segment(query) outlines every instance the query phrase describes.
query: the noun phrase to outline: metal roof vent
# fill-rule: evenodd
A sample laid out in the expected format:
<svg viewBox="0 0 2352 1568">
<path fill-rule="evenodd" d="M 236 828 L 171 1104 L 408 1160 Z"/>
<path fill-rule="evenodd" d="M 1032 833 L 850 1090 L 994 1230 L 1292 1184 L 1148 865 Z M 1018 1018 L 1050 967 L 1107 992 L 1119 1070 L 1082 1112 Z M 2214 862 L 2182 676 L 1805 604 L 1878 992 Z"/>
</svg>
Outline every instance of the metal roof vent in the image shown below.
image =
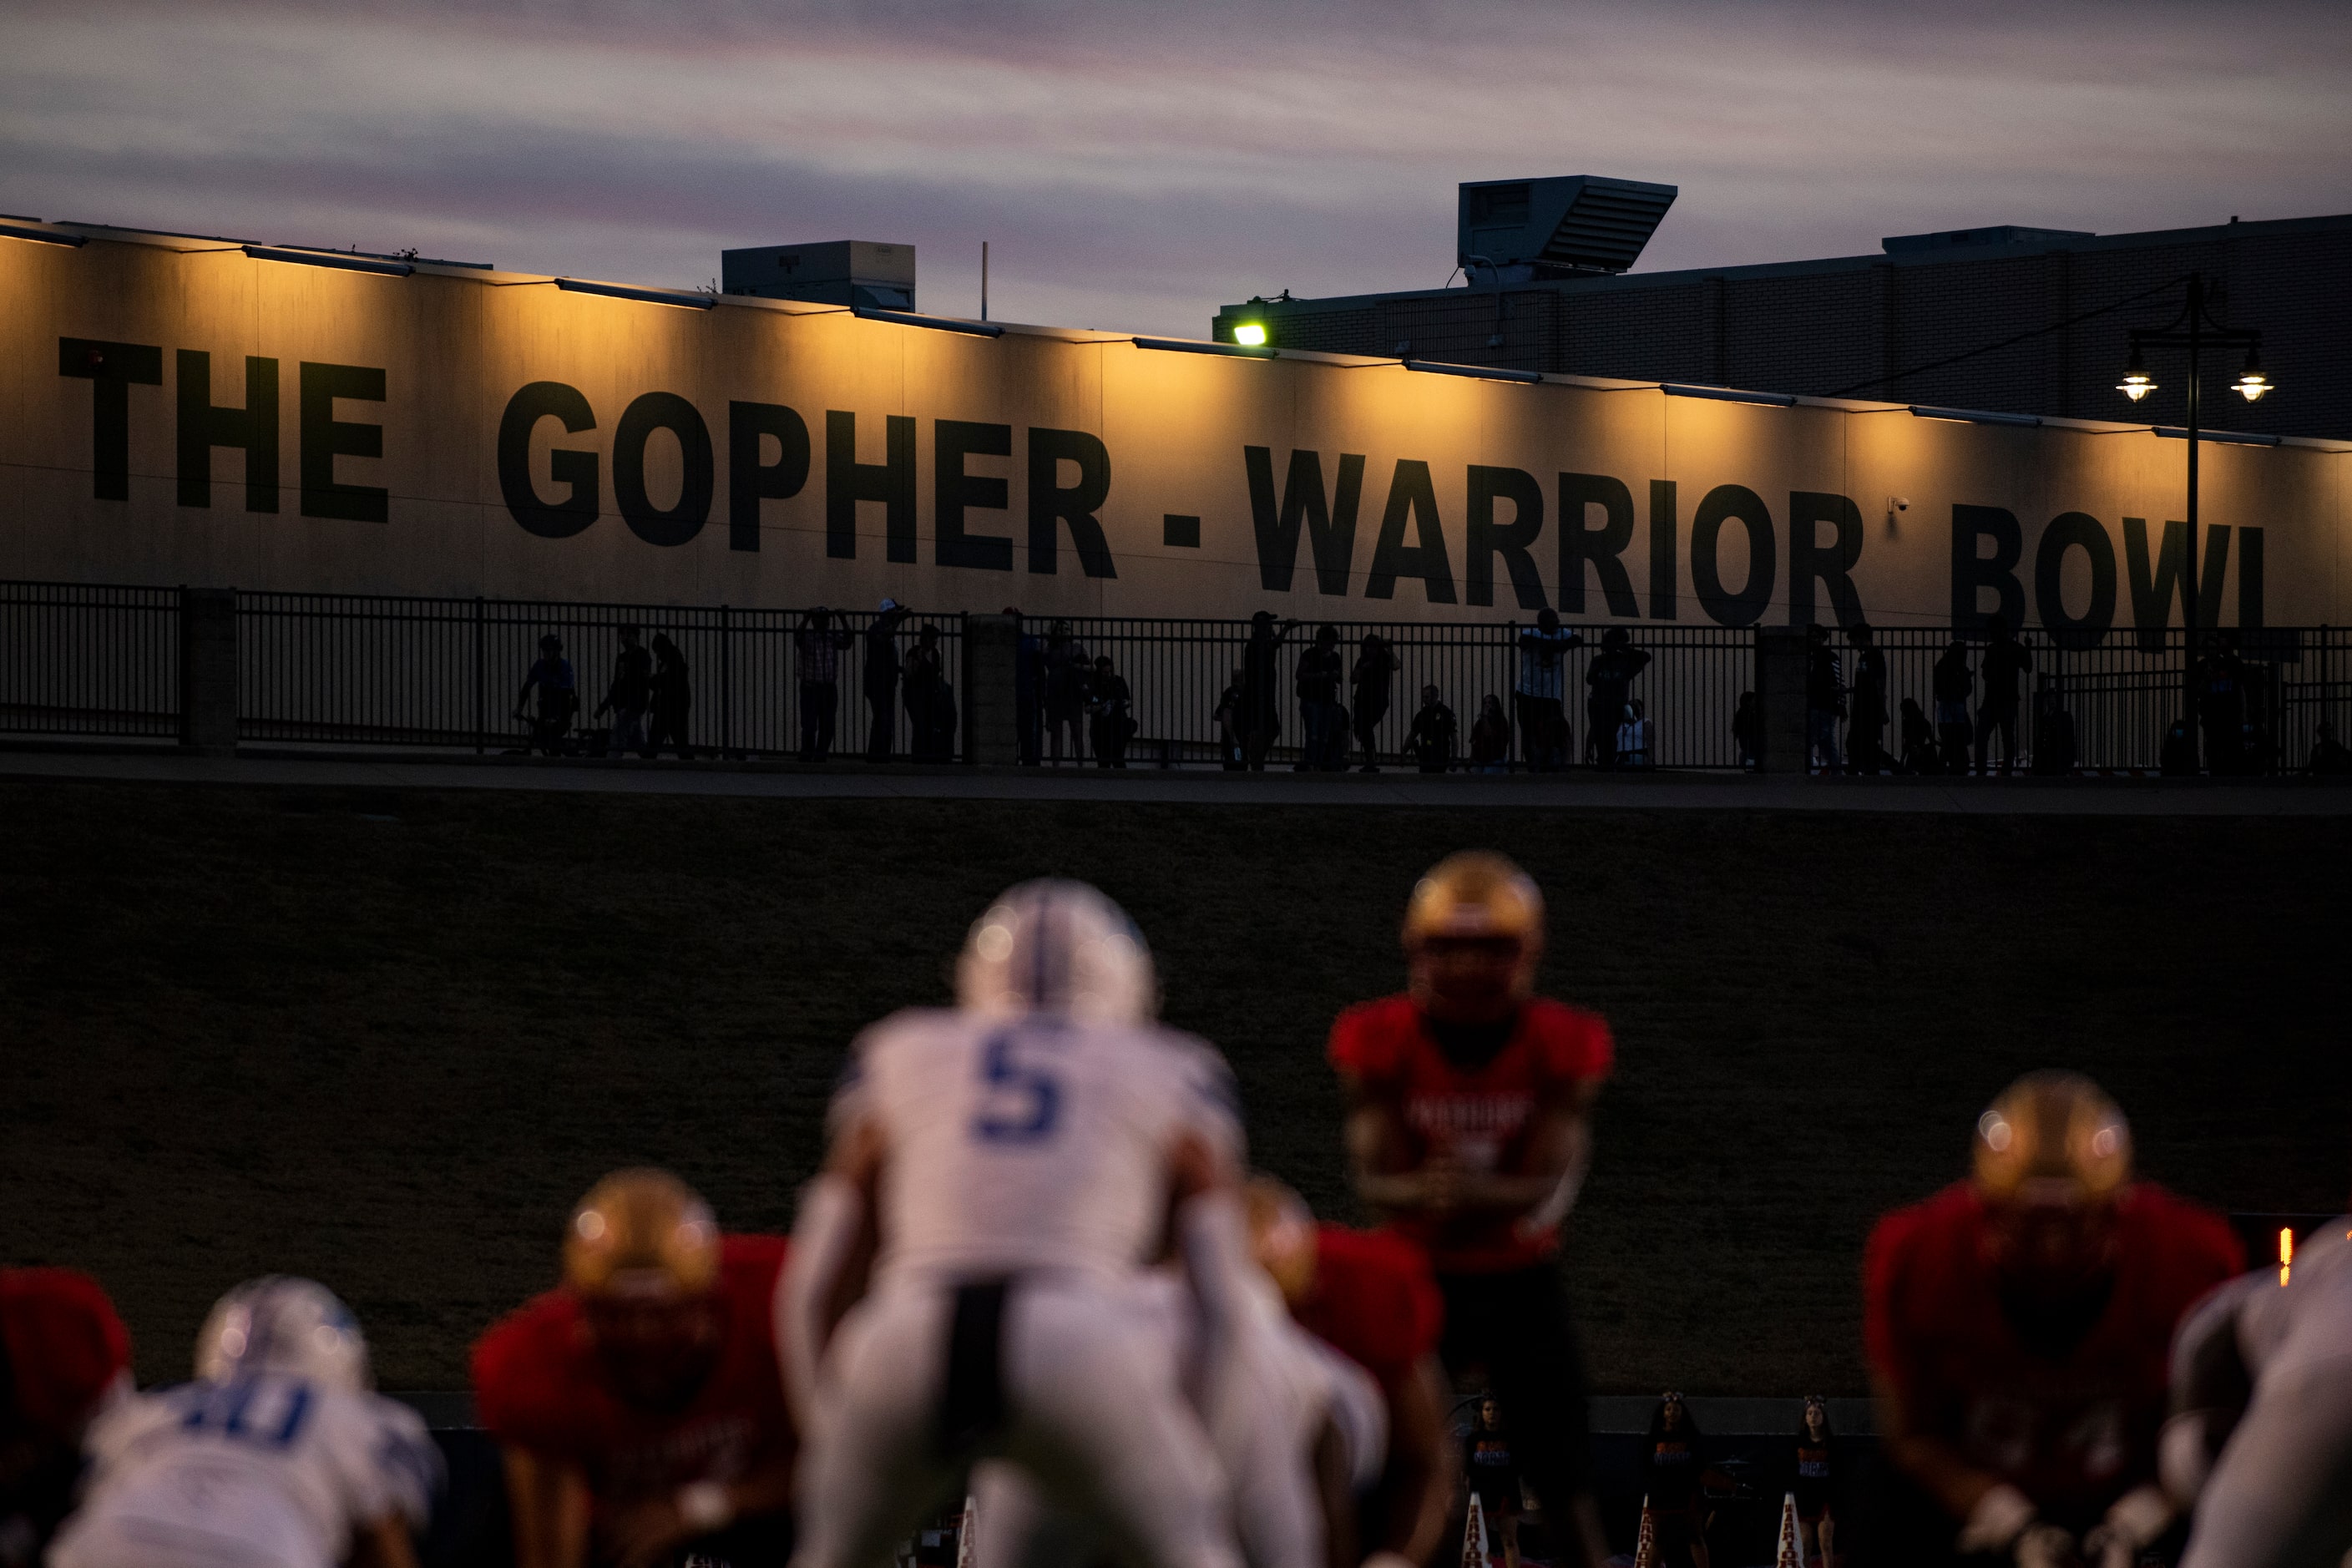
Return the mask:
<svg viewBox="0 0 2352 1568">
<path fill-rule="evenodd" d="M 1457 264 L 1475 275 L 1481 269 L 1500 270 L 1507 281 L 1594 272 L 1617 274 L 1632 268 L 1679 192 L 1676 186 L 1589 175 L 1461 184 L 1458 188 Z"/>
</svg>

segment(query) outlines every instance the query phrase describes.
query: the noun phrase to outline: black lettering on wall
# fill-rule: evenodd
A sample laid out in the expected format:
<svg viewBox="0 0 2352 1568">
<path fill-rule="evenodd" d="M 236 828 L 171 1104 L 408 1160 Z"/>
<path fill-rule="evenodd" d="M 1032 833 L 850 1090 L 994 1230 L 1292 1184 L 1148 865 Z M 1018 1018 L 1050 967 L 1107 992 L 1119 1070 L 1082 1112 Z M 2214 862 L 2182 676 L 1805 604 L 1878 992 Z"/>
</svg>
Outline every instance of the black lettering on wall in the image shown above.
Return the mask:
<svg viewBox="0 0 2352 1568">
<path fill-rule="evenodd" d="M 714 483 L 713 447 L 706 422 L 689 399 L 672 393 L 656 391 L 643 394 L 628 405 L 615 427 L 612 458 L 615 503 L 629 529 L 646 543 L 667 547 L 684 544 L 696 536 L 708 521 Z M 682 462 L 681 488 L 676 503 L 668 509 L 655 508 L 645 487 L 645 447 L 656 429 L 669 429 L 679 442 Z"/>
<path fill-rule="evenodd" d="M 1675 481 L 1653 479 L 1649 485 L 1649 541 L 1650 552 L 1649 618 L 1672 621 L 1677 618 L 1676 549 L 1678 522 Z"/>
<path fill-rule="evenodd" d="M 157 346 L 60 337 L 58 343 L 58 374 L 92 381 L 92 422 L 93 495 L 96 499 L 123 500 L 129 500 L 129 385 L 135 384 L 161 385 L 163 378 L 161 347 Z"/>
<path fill-rule="evenodd" d="M 1561 611 L 1571 616 L 1586 614 L 1585 566 L 1589 563 L 1599 580 L 1611 616 L 1635 617 L 1641 613 L 1622 555 L 1631 542 L 1634 523 L 1633 500 L 1626 484 L 1612 476 L 1564 472 L 1559 475 L 1559 583 Z M 1598 530 L 1587 528 L 1588 509 L 1596 504 L 1603 510 L 1604 524 Z"/>
<path fill-rule="evenodd" d="M 1518 608 L 1538 611 L 1549 604 L 1531 551 L 1544 526 L 1544 497 L 1535 476 L 1515 468 L 1472 466 L 1468 467 L 1465 576 L 1468 604 L 1490 606 L 1494 602 L 1493 558 L 1499 552 L 1508 574 Z M 1498 498 L 1513 502 L 1514 520 L 1507 525 L 1495 521 L 1496 502 Z"/>
<path fill-rule="evenodd" d="M 2037 547 L 2034 576 L 2036 616 L 2059 647 L 2076 649 L 2096 647 L 2111 628 L 2117 597 L 2117 567 L 2113 544 L 2100 521 L 2084 512 L 2067 511 L 2054 518 L 2043 531 Z M 2084 552 L 2092 577 L 2089 600 L 2082 616 L 2072 615 L 2065 605 L 2063 590 L 2064 559 L 2069 551 L 2077 549 Z"/>
<path fill-rule="evenodd" d="M 806 484 L 811 460 L 810 435 L 799 413 L 785 405 L 733 400 L 730 405 L 730 550 L 758 551 L 761 542 L 761 501 L 795 497 Z M 778 443 L 778 458 L 773 464 L 761 463 L 761 440 L 772 437 Z"/>
<path fill-rule="evenodd" d="M 531 436 L 540 419 L 556 417 L 568 434 L 577 434 L 596 428 L 594 415 L 583 395 L 566 383 L 541 381 L 525 384 L 511 396 L 502 415 L 497 437 L 497 466 L 502 496 L 511 517 L 528 532 L 541 538 L 559 539 L 578 534 L 595 521 L 601 510 L 598 455 L 593 451 L 560 448 L 551 451 L 549 478 L 567 488 L 562 499 L 550 503 L 540 497 L 530 465 Z"/>
<path fill-rule="evenodd" d="M 2242 527 L 2239 531 L 2239 626 L 2254 630 L 2264 626 L 2263 584 L 2263 529 L 2257 527 Z"/>
<path fill-rule="evenodd" d="M 885 462 L 877 466 L 856 460 L 856 417 L 853 412 L 827 411 L 826 531 L 828 558 L 855 559 L 856 552 L 856 510 L 859 501 L 881 502 L 885 508 L 886 560 L 910 564 L 917 560 L 916 519 L 916 422 L 911 416 L 886 416 Z"/>
<path fill-rule="evenodd" d="M 1311 542 L 1318 593 L 1328 595 L 1345 595 L 1350 579 L 1365 459 L 1361 454 L 1340 455 L 1333 494 L 1327 508 L 1318 451 L 1296 449 L 1291 453 L 1279 507 L 1276 503 L 1270 447 L 1244 447 L 1262 586 L 1268 592 L 1288 592 L 1293 584 L 1302 521 Z"/>
<path fill-rule="evenodd" d="M 1367 597 L 1392 598 L 1400 576 L 1413 576 L 1421 579 L 1428 604 L 1455 604 L 1456 595 L 1428 463 L 1420 460 L 1400 459 L 1396 466 L 1365 591 Z M 1402 542 L 1408 516 L 1414 524 L 1416 543 L 1411 547 Z"/>
<path fill-rule="evenodd" d="M 1993 613 L 2005 616 L 2012 630 L 2024 625 L 2025 594 L 2015 572 L 2022 552 L 2022 535 L 2017 518 L 2006 509 L 1955 503 L 1952 512 L 1950 623 L 1956 635 L 1983 634 Z M 1987 588 L 1995 592 L 1998 608 L 1989 613 L 1980 606 L 1981 593 Z M 1981 553 L 1979 541 L 1990 540 L 1994 549 L 1990 556 Z"/>
<path fill-rule="evenodd" d="M 1856 503 L 1842 494 L 1792 490 L 1790 500 L 1790 626 L 1807 626 L 1816 620 L 1816 583 L 1826 585 L 1835 625 L 1851 627 L 1864 618 L 1860 598 L 1851 574 L 1864 546 L 1864 526 Z M 1825 547 L 1818 542 L 1817 527 L 1824 521 L 1835 526 L 1835 542 Z"/>
<path fill-rule="evenodd" d="M 1726 484 L 1712 489 L 1701 500 L 1694 515 L 1691 564 L 1695 591 L 1705 612 L 1719 625 L 1741 628 L 1757 623 L 1769 605 L 1777 574 L 1777 552 L 1773 523 L 1767 505 L 1756 492 L 1743 486 Z M 1719 558 L 1720 537 L 1724 522 L 1736 520 L 1746 529 L 1748 549 L 1748 580 L 1737 593 L 1727 591 L 1720 577 Z"/>
<path fill-rule="evenodd" d="M 2152 568 L 2145 519 L 2127 517 L 2123 520 L 2135 624 L 2142 651 L 2159 651 L 2163 646 L 2162 629 L 2170 625 L 2176 598 L 2186 613 L 2185 560 L 2188 538 L 2187 523 L 2178 520 L 2167 520 Z M 2197 625 L 2209 629 L 2217 624 L 2226 574 L 2231 529 L 2225 525 L 2205 527 L 2200 555 Z"/>
<path fill-rule="evenodd" d="M 1013 542 L 1010 536 L 969 534 L 964 520 L 966 509 L 1009 510 L 1009 481 L 1003 478 L 966 473 L 964 465 L 967 456 L 1010 458 L 1013 447 L 1011 425 L 942 420 L 935 421 L 935 562 L 940 565 L 1011 572 L 1013 564 Z"/>
<path fill-rule="evenodd" d="M 1030 429 L 1028 447 L 1028 572 L 1050 575 L 1057 571 L 1058 522 L 1067 526 L 1084 574 L 1089 577 L 1116 578 L 1113 559 L 1097 512 L 1107 499 L 1112 477 L 1107 448 L 1098 437 L 1085 432 L 1038 427 Z M 1066 489 L 1059 484 L 1059 465 L 1067 460 L 1079 469 L 1076 483 Z"/>
<path fill-rule="evenodd" d="M 177 351 L 177 503 L 183 507 L 209 507 L 211 492 L 211 452 L 219 446 L 243 450 L 247 510 L 273 513 L 278 510 L 279 430 L 278 363 L 275 358 L 245 358 L 246 402 L 242 407 L 219 407 L 211 404 L 211 354 L 202 351 Z"/>
<path fill-rule="evenodd" d="M 337 399 L 382 403 L 386 397 L 386 374 L 384 369 L 306 362 L 299 366 L 299 435 L 300 513 L 307 517 L 376 522 L 388 521 L 388 492 L 384 488 L 338 483 L 334 476 L 335 458 L 341 456 L 380 458 L 383 454 L 383 426 L 340 421 L 333 416 Z"/>
</svg>

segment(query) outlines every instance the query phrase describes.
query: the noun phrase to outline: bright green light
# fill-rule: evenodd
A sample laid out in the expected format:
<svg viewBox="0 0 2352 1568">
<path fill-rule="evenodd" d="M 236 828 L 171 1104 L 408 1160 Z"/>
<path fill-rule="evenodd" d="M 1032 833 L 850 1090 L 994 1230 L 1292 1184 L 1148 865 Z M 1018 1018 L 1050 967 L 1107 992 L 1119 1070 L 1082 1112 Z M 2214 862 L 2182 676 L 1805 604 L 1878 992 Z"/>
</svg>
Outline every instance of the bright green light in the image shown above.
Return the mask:
<svg viewBox="0 0 2352 1568">
<path fill-rule="evenodd" d="M 1264 323 L 1247 322 L 1236 325 L 1234 330 L 1233 340 L 1235 343 L 1244 346 L 1264 346 L 1267 340 L 1267 332 Z"/>
</svg>

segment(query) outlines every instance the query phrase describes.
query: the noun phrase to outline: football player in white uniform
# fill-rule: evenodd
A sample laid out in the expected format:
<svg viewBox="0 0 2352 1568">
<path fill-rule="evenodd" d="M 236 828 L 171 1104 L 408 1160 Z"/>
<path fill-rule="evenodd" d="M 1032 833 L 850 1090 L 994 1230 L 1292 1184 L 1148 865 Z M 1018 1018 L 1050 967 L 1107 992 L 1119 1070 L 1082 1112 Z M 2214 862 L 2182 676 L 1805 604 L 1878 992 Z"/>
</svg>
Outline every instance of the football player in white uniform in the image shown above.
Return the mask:
<svg viewBox="0 0 2352 1568">
<path fill-rule="evenodd" d="M 1139 1296 L 1139 1270 L 1173 1247 L 1212 1323 L 1246 1316 L 1247 1237 L 1236 1193 L 1241 1136 L 1229 1070 L 1208 1045 L 1156 1025 L 1157 981 L 1143 941 L 1116 905 L 1083 883 L 1039 880 L 1008 890 L 974 924 L 958 966 L 956 1009 L 901 1012 L 862 1035 L 832 1112 L 833 1143 L 825 1170 L 805 1195 L 778 1309 L 793 1389 L 809 1389 L 797 1568 L 877 1568 L 973 1459 L 1000 1456 L 1033 1477 L 1049 1504 L 1087 1521 L 1137 1568 L 1237 1568 L 1223 1475 L 1181 1384 L 1174 1336 Z"/>
<path fill-rule="evenodd" d="M 415 1568 L 411 1530 L 424 1525 L 441 1475 L 441 1459 L 414 1410 L 372 1393 L 366 1346 L 355 1320 L 333 1294 L 310 1280 L 270 1276 L 236 1287 L 217 1303 L 198 1337 L 194 1382 L 126 1400 L 95 1423 L 86 1440 L 93 1468 L 85 1502 L 51 1546 L 51 1568 L 331 1568 L 348 1562 L 368 1568 Z"/>
<path fill-rule="evenodd" d="M 2180 1568 L 2331 1568 L 2352 1560 L 2352 1217 L 2339 1217 L 2314 1235 L 2284 1279 L 2260 1268 L 2215 1289 L 2188 1316 L 2176 1334 L 2171 1371 L 2177 1415 L 2163 1434 L 2164 1480 L 2176 1501 L 2197 1510 Z"/>
</svg>

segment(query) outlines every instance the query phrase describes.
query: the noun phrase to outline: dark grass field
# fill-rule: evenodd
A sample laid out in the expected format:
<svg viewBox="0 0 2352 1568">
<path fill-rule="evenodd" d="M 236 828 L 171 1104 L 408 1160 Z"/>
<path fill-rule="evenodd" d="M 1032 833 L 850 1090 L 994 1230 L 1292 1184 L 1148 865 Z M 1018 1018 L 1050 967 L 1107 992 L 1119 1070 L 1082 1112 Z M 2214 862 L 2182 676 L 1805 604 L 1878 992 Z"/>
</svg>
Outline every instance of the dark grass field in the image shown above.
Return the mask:
<svg viewBox="0 0 2352 1568">
<path fill-rule="evenodd" d="M 0 785 L 0 1261 L 75 1263 L 106 1281 L 138 1336 L 142 1378 L 180 1376 L 203 1309 L 229 1282 L 270 1268 L 316 1274 L 354 1302 L 388 1387 L 461 1386 L 468 1342 L 493 1315 L 550 1281 L 563 1213 L 598 1173 L 634 1161 L 677 1167 L 739 1228 L 784 1227 L 817 1153 L 824 1100 L 847 1038 L 869 1018 L 946 995 L 946 959 L 990 893 L 1046 871 L 1093 879 L 1132 910 L 1159 952 L 1171 1019 L 1220 1043 L 1241 1075 L 1258 1161 L 1298 1184 L 1326 1215 L 1349 1215 L 1323 1034 L 1338 1007 L 1400 983 L 1394 924 L 1416 872 L 1453 847 L 1492 845 L 1525 860 L 1554 897 L 1548 986 L 1612 1018 L 1622 1067 L 1601 1108 L 1599 1162 L 1571 1238 L 1576 1290 L 1603 1389 L 1859 1392 L 1857 1259 L 1871 1217 L 1959 1173 L 1975 1113 L 2017 1071 L 2053 1063 L 2089 1069 L 2123 1100 L 2151 1174 L 2226 1208 L 2332 1210 L 2352 1183 L 2352 1057 L 2343 1038 L 2344 873 L 2352 825 L 2326 819 L 2179 820 L 1227 806 L 742 801 L 493 793 L 307 793 L 256 787 Z"/>
</svg>

